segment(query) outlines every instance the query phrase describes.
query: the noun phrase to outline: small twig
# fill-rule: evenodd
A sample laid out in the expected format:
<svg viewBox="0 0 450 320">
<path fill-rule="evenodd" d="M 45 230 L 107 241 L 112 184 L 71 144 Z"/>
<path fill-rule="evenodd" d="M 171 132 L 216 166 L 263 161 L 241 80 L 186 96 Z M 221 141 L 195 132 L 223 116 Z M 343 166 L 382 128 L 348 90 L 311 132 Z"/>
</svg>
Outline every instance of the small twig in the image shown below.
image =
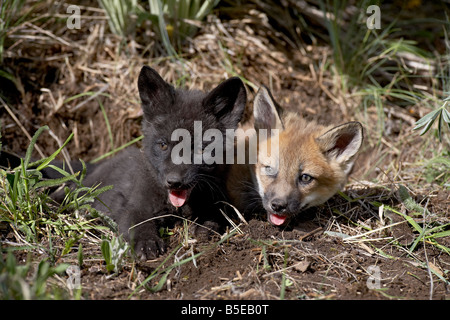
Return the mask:
<svg viewBox="0 0 450 320">
<path fill-rule="evenodd" d="M 344 242 L 353 241 L 358 238 L 360 238 L 376 232 L 378 232 L 385 229 L 407 222 L 407 220 L 402 220 L 404 221 L 397 222 L 383 227 L 366 232 L 362 234 L 360 234 L 353 236 L 348 237 L 343 239 Z M 361 240 L 357 240 L 355 241 L 360 241 Z"/>
<path fill-rule="evenodd" d="M 69 47 L 72 47 L 73 45 L 60 37 L 57 36 L 47 30 L 45 30 L 31 23 L 27 22 L 26 21 L 25 25 L 30 27 L 52 38 Z"/>
<path fill-rule="evenodd" d="M 233 208 L 235 212 L 238 216 L 241 221 L 246 225 L 248 225 L 248 223 L 240 212 L 236 207 L 229 203 L 225 201 L 218 201 L 227 205 L 228 205 Z"/>
<path fill-rule="evenodd" d="M 303 241 L 303 239 L 307 239 L 306 238 L 315 234 L 323 230 L 322 226 L 317 228 L 307 233 L 306 234 L 299 237 L 299 241 Z"/>
<path fill-rule="evenodd" d="M 156 219 L 171 217 L 178 218 L 194 224 L 198 226 L 206 229 L 212 232 L 213 232 L 219 236 L 222 236 L 218 232 L 210 228 L 196 222 L 183 217 L 172 214 L 166 214 L 164 215 L 158 216 L 147 219 L 136 224 L 130 227 L 129 230 L 138 227 L 138 226 L 153 220 Z"/>
</svg>

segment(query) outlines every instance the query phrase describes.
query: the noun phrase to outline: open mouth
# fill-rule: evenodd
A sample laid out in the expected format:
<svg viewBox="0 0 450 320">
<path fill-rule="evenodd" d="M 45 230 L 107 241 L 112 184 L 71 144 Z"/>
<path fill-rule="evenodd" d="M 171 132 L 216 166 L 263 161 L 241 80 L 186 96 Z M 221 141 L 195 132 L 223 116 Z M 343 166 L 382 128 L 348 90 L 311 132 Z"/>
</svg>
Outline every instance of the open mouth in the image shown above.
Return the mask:
<svg viewBox="0 0 450 320">
<path fill-rule="evenodd" d="M 184 205 L 186 202 L 189 196 L 190 190 L 188 189 L 169 189 L 169 200 L 172 205 L 176 207 L 180 207 Z"/>
<path fill-rule="evenodd" d="M 282 225 L 286 222 L 287 218 L 287 216 L 278 215 L 278 214 L 270 212 L 268 212 L 268 218 L 269 222 L 270 222 L 274 225 L 278 226 Z"/>
</svg>

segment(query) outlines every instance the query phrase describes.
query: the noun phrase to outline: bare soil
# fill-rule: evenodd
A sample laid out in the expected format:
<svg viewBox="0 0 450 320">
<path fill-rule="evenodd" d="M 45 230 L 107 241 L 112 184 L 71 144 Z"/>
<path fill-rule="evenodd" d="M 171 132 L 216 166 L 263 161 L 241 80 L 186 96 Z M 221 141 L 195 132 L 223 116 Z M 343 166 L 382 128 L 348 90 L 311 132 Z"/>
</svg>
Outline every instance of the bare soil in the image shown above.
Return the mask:
<svg viewBox="0 0 450 320">
<path fill-rule="evenodd" d="M 409 252 L 409 248 L 416 236 L 406 224 L 395 225 L 366 238 L 384 238 L 379 240 L 361 241 L 363 237 L 354 242 L 343 239 L 343 234 L 359 234 L 357 223 L 375 227 L 380 225 L 380 221 L 374 215 L 379 210 L 368 201 L 350 204 L 338 195 L 321 207 L 310 209 L 283 230 L 272 225 L 264 219 L 252 219 L 246 224 L 240 223 L 240 232 L 230 236 L 227 240 L 219 244 L 219 238 L 207 239 L 196 239 L 190 234 L 191 241 L 184 247 L 178 246 L 182 241 L 181 229 L 175 228 L 167 253 L 154 260 L 143 262 L 130 262 L 125 265 L 119 275 L 113 276 L 107 275 L 103 259 L 86 259 L 82 268 L 81 281 L 84 298 L 91 299 L 235 300 L 323 299 L 354 300 L 424 299 L 449 300 L 449 288 L 439 277 L 447 277 L 441 270 L 446 270 L 450 262 L 450 255 L 426 243 L 420 243 L 414 252 Z M 448 217 L 448 210 L 449 198 L 429 204 L 428 209 Z M 381 194 L 379 189 L 352 190 L 350 186 L 346 191 L 346 195 L 360 196 L 370 200 L 370 194 Z M 98 246 L 84 243 L 84 256 L 101 257 Z M 138 286 L 157 269 L 161 272 L 143 287 Z M 386 225 L 398 220 L 396 216 L 385 212 Z M 174 263 L 200 253 L 195 259 L 175 267 Z M 64 258 L 60 262 L 76 261 L 76 250 Z M 440 243 L 448 247 L 450 243 L 449 238 L 442 238 Z M 392 197 L 392 203 L 398 202 L 395 194 L 388 194 L 385 198 Z M 152 291 L 158 284 L 163 286 L 157 292 Z M 346 212 L 337 215 L 329 212 Z M 430 267 L 426 268 L 425 260 Z"/>
<path fill-rule="evenodd" d="M 323 235 L 321 231 L 309 236 L 310 232 L 303 231 L 320 225 L 313 223 L 299 224 L 293 231 L 282 231 L 265 221 L 251 220 L 248 225 L 242 228 L 244 234 L 231 237 L 226 243 L 216 246 L 211 243 L 196 243 L 196 249 L 203 248 L 204 254 L 192 261 L 172 270 L 169 274 L 161 291 L 154 293 L 142 288 L 132 295 L 132 299 L 181 299 L 185 300 L 214 299 L 252 300 L 257 299 L 277 300 L 281 298 L 290 299 L 449 299 L 448 287 L 434 276 L 431 280 L 428 270 L 417 261 L 428 259 L 438 270 L 450 263 L 449 257 L 436 249 L 420 247 L 411 258 L 404 247 L 391 247 L 387 253 L 391 257 L 384 257 L 376 252 L 377 248 L 384 249 L 387 245 L 386 241 L 381 241 L 370 247 L 359 244 L 346 244 L 342 239 Z M 81 280 L 84 299 L 128 299 L 138 283 L 136 279 L 142 280 L 164 261 L 163 256 L 156 260 L 126 266 L 119 275 L 109 278 L 101 259 L 85 261 L 82 271 Z M 150 287 L 155 286 L 161 277 L 147 284 Z M 163 265 L 168 266 L 174 262 L 172 258 Z M 181 250 L 178 254 L 189 252 L 190 248 Z M 284 290 L 281 286 L 285 282 Z"/>
</svg>

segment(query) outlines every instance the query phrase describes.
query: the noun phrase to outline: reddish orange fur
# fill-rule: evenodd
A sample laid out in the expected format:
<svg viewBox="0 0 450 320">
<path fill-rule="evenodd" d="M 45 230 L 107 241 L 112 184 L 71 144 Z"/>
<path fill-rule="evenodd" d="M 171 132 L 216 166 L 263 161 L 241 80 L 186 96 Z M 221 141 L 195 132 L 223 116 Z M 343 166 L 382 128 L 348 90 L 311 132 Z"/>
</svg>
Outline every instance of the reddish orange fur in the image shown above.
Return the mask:
<svg viewBox="0 0 450 320">
<path fill-rule="evenodd" d="M 259 141 L 258 150 L 258 160 L 256 164 L 232 165 L 227 185 L 228 192 L 233 205 L 241 211 L 246 212 L 258 210 L 267 212 L 269 216 L 274 213 L 271 209 L 271 201 L 277 201 L 287 205 L 285 212 L 276 215 L 280 217 L 291 216 L 306 208 L 324 203 L 345 185 L 356 153 L 362 143 L 362 126 L 358 123 L 348 123 L 338 127 L 320 125 L 315 122 L 308 122 L 295 113 L 287 113 L 280 121 L 283 125 L 278 135 L 274 135 L 266 141 Z M 272 166 L 273 162 L 269 163 L 263 143 L 270 149 L 272 139 L 278 139 L 278 157 L 274 157 L 279 168 L 276 175 L 265 174 L 265 169 Z M 334 153 L 330 145 L 340 149 L 341 141 L 337 142 L 338 137 L 343 137 L 347 145 Z M 301 182 L 303 174 L 312 177 L 311 181 Z M 262 203 L 263 210 L 255 204 L 258 200 L 257 195 Z M 272 113 L 278 115 L 273 106 Z M 345 137 L 354 135 L 353 140 Z M 262 114 L 267 117 L 267 110 Z M 270 123 L 276 123 L 272 118 Z M 261 115 L 256 113 L 255 118 Z M 267 108 L 267 104 L 262 106 Z"/>
</svg>

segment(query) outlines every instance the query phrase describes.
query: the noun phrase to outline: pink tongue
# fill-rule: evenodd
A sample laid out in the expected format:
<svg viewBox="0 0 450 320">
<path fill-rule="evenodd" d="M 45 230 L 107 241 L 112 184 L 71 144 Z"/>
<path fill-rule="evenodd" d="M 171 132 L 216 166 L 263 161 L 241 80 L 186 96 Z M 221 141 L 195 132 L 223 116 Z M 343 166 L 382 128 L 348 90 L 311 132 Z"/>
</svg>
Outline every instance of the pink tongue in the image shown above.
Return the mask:
<svg viewBox="0 0 450 320">
<path fill-rule="evenodd" d="M 269 213 L 269 218 L 271 223 L 278 226 L 283 224 L 286 220 L 286 217 L 284 216 L 276 215 L 278 214 Z"/>
<path fill-rule="evenodd" d="M 178 207 L 182 207 L 185 202 L 187 198 L 187 190 L 169 190 L 169 199 L 173 206 Z"/>
</svg>

